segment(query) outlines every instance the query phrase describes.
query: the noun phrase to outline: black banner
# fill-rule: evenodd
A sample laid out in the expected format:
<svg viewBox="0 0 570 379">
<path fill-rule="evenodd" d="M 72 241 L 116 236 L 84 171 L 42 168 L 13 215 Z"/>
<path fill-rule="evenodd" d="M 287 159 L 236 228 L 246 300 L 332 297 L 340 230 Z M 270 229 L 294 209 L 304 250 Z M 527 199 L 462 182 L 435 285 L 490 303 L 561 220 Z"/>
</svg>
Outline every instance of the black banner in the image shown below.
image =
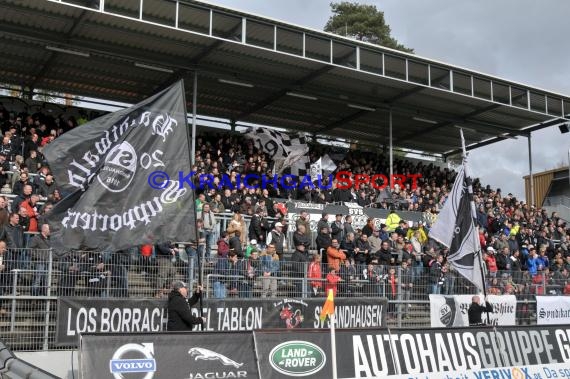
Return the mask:
<svg viewBox="0 0 570 379">
<path fill-rule="evenodd" d="M 339 378 L 376 378 L 397 375 L 410 375 L 444 373 L 464 372 L 468 370 L 491 369 L 503 367 L 525 367 L 539 365 L 570 364 L 570 326 L 539 328 L 505 327 L 498 329 L 484 329 L 474 328 L 466 329 L 386 330 L 336 330 L 337 371 Z M 309 375 L 313 378 L 330 379 L 332 370 L 330 333 L 324 331 L 280 333 L 260 330 L 254 332 L 261 378 L 274 378 Z"/>
<path fill-rule="evenodd" d="M 461 378 L 511 378 L 524 378 L 538 370 L 550 373 L 546 378 L 568 377 L 570 361 L 570 326 L 534 327 L 520 327 L 479 328 L 408 330 L 357 329 L 336 329 L 336 358 L 338 378 L 449 378 L 448 374 L 462 373 Z M 214 378 L 272 378 L 307 377 L 328 379 L 332 377 L 333 365 L 330 330 L 269 330 L 235 333 L 169 333 L 128 335 L 104 334 L 82 336 L 80 349 L 83 377 L 94 378 L 122 378 L 125 373 L 130 378 L 189 378 L 193 379 Z M 534 374 L 531 378 L 541 377 Z"/>
<path fill-rule="evenodd" d="M 186 177 L 190 170 L 190 162 L 183 80 L 132 107 L 109 114 L 67 132 L 46 146 L 43 152 L 66 197 L 56 204 L 49 217 L 53 247 L 65 249 L 93 249 L 114 251 L 142 244 L 163 241 L 191 241 L 195 239 L 195 210 L 193 206 L 194 192 Z"/>
<path fill-rule="evenodd" d="M 166 330 L 167 314 L 165 300 L 142 299 L 115 299 L 59 297 L 56 336 L 56 343 L 61 346 L 77 346 L 79 335 L 85 333 L 126 333 L 139 332 L 143 333 L 160 332 Z"/>
<path fill-rule="evenodd" d="M 159 378 L 176 379 L 233 378 L 258 378 L 252 333 L 232 333 L 230 338 L 224 333 L 161 333 L 163 334 L 127 335 L 82 335 L 80 349 L 81 364 L 80 369 L 82 378 L 112 379 L 123 378 L 142 379 Z"/>
<path fill-rule="evenodd" d="M 381 223 L 384 223 L 389 214 L 389 210 L 374 208 L 366 208 L 358 206 L 356 203 L 343 203 L 346 205 L 327 205 L 312 203 L 308 203 L 297 201 L 295 202 L 287 202 L 288 216 L 291 223 L 289 228 L 294 228 L 295 222 L 298 218 L 301 212 L 305 211 L 309 213 L 311 230 L 316 231 L 317 224 L 324 212 L 329 214 L 329 223 L 335 222 L 335 214 L 352 215 L 352 225 L 355 229 L 364 227 L 368 218 L 373 218 L 375 227 L 380 228 Z M 422 212 L 397 211 L 397 214 L 404 220 L 408 222 L 419 222 L 422 218 Z"/>
<path fill-rule="evenodd" d="M 56 341 L 59 345 L 74 346 L 80 333 L 130 333 L 137 332 L 146 333 L 164 331 L 167 319 L 166 300 L 75 298 L 63 298 L 58 299 L 58 315 Z M 273 328 L 286 329 L 328 328 L 329 320 L 321 322 L 319 318 L 325 298 L 298 299 L 282 298 L 270 300 L 250 299 L 204 300 L 203 316 L 207 318 L 203 330 L 214 332 L 234 332 Z M 336 298 L 335 309 L 338 328 L 376 328 L 384 326 L 387 307 L 387 298 Z M 199 317 L 199 308 L 193 308 L 192 312 Z M 201 327 L 195 326 L 196 332 Z"/>
</svg>

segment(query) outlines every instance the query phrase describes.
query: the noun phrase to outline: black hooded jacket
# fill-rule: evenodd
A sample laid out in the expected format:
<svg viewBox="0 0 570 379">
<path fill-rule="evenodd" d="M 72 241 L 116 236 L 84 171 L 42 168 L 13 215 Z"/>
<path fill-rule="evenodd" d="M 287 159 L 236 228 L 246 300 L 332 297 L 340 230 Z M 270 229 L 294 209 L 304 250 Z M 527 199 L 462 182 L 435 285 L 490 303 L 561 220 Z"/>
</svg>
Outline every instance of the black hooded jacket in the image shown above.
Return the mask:
<svg viewBox="0 0 570 379">
<path fill-rule="evenodd" d="M 195 292 L 191 298 L 187 300 L 176 290 L 170 292 L 168 299 L 168 318 L 167 331 L 191 331 L 194 325 L 200 325 L 203 320 L 199 317 L 193 316 L 191 312 L 191 306 L 195 304 L 201 298 L 201 293 Z"/>
</svg>

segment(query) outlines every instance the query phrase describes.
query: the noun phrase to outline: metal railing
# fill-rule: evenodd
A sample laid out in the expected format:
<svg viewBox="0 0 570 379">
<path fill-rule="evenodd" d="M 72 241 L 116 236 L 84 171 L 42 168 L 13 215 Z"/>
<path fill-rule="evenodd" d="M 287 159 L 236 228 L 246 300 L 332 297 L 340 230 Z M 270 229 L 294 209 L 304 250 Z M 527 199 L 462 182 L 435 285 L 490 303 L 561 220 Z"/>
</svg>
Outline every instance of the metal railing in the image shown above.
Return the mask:
<svg viewBox="0 0 570 379">
<path fill-rule="evenodd" d="M 270 274 L 263 274 L 268 266 L 258 259 L 243 260 L 225 266 L 227 258 L 215 258 L 200 265 L 196 256 L 188 255 L 182 249 L 174 260 L 169 256 L 142 257 L 136 249 L 127 254 L 116 254 L 96 252 L 71 252 L 60 256 L 49 250 L 20 249 L 7 251 L 2 256 L 0 275 L 0 333 L 14 350 L 42 350 L 55 348 L 57 300 L 59 296 L 114 298 L 163 298 L 173 280 L 178 279 L 196 283 L 203 277 L 204 301 L 216 298 L 297 298 L 324 297 L 327 287 L 335 288 L 339 297 L 385 297 L 389 299 L 388 325 L 400 327 L 430 327 L 429 294 L 474 294 L 474 288 L 464 279 L 453 272 L 443 276 L 435 276 L 429 267 L 415 266 L 408 268 L 397 266 L 341 265 L 338 273 L 339 281 L 327 277 L 328 265 L 319 263 L 321 275 L 314 275 L 318 270 L 309 270 L 309 262 L 291 262 L 288 258 L 274 266 Z M 570 280 L 554 281 L 541 273 L 533 277 L 527 272 L 500 272 L 488 277 L 489 294 L 514 294 L 518 297 L 517 324 L 536 324 L 536 308 L 535 295 L 563 295 Z"/>
</svg>

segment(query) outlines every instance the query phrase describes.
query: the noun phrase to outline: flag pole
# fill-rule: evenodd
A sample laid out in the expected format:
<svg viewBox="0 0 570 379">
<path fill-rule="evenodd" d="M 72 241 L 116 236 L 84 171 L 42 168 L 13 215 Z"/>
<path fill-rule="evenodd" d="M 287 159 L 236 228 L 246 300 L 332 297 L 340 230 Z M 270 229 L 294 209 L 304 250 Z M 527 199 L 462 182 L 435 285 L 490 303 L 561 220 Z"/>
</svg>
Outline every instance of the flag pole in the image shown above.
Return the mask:
<svg viewBox="0 0 570 379">
<path fill-rule="evenodd" d="M 486 286 L 486 282 L 484 270 L 484 266 L 482 258 L 482 251 L 478 242 L 479 249 L 476 254 L 479 264 L 480 272 L 482 281 L 484 300 L 486 302 L 487 295 Z M 475 218 L 476 211 L 473 197 L 472 184 L 470 174 L 466 171 L 465 173 L 466 181 L 468 185 L 468 192 L 470 197 L 470 201 L 472 210 L 472 215 L 474 226 L 478 225 Z M 460 127 L 460 132 L 462 147 L 462 152 L 463 159 L 464 169 L 467 169 L 467 154 L 465 141 L 463 131 Z M 488 312 L 486 312 L 487 316 L 487 323 L 490 324 L 490 317 Z"/>
<path fill-rule="evenodd" d="M 331 351 L 332 377 L 333 379 L 337 379 L 337 372 L 336 349 L 336 344 L 335 325 L 336 321 L 335 312 L 333 312 L 333 313 L 329 315 L 330 329 L 331 345 Z M 329 289 L 329 294 L 330 294 L 334 291 L 331 289 Z"/>
<path fill-rule="evenodd" d="M 191 132 L 187 120 L 187 109 L 186 94 L 185 90 L 183 91 L 184 111 L 184 118 L 186 122 L 187 139 L 189 147 L 189 164 L 191 168 L 194 163 L 195 159 L 196 110 L 197 86 L 197 71 L 195 71 L 193 78 L 193 115 L 192 130 Z M 198 286 L 202 286 L 202 261 L 199 250 L 199 233 L 197 225 L 197 215 L 195 197 L 195 192 L 192 190 L 191 202 L 190 206 L 193 209 L 194 231 L 196 238 L 196 253 L 198 264 Z M 200 315 L 203 319 L 203 293 L 200 293 L 199 301 Z M 200 325 L 201 330 L 203 330 L 203 321 Z"/>
</svg>

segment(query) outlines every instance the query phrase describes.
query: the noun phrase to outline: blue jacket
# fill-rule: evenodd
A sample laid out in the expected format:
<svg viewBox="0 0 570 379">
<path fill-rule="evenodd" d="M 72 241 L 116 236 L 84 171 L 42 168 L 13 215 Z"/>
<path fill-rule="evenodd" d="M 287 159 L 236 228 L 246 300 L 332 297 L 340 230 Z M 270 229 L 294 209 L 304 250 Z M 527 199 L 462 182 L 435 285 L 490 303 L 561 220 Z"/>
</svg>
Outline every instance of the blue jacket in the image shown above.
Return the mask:
<svg viewBox="0 0 570 379">
<path fill-rule="evenodd" d="M 263 255 L 260 257 L 261 263 L 261 270 L 263 273 L 268 272 L 270 272 L 272 276 L 276 276 L 280 269 L 280 261 L 278 260 L 273 260 L 271 256 L 267 255 Z"/>
</svg>

